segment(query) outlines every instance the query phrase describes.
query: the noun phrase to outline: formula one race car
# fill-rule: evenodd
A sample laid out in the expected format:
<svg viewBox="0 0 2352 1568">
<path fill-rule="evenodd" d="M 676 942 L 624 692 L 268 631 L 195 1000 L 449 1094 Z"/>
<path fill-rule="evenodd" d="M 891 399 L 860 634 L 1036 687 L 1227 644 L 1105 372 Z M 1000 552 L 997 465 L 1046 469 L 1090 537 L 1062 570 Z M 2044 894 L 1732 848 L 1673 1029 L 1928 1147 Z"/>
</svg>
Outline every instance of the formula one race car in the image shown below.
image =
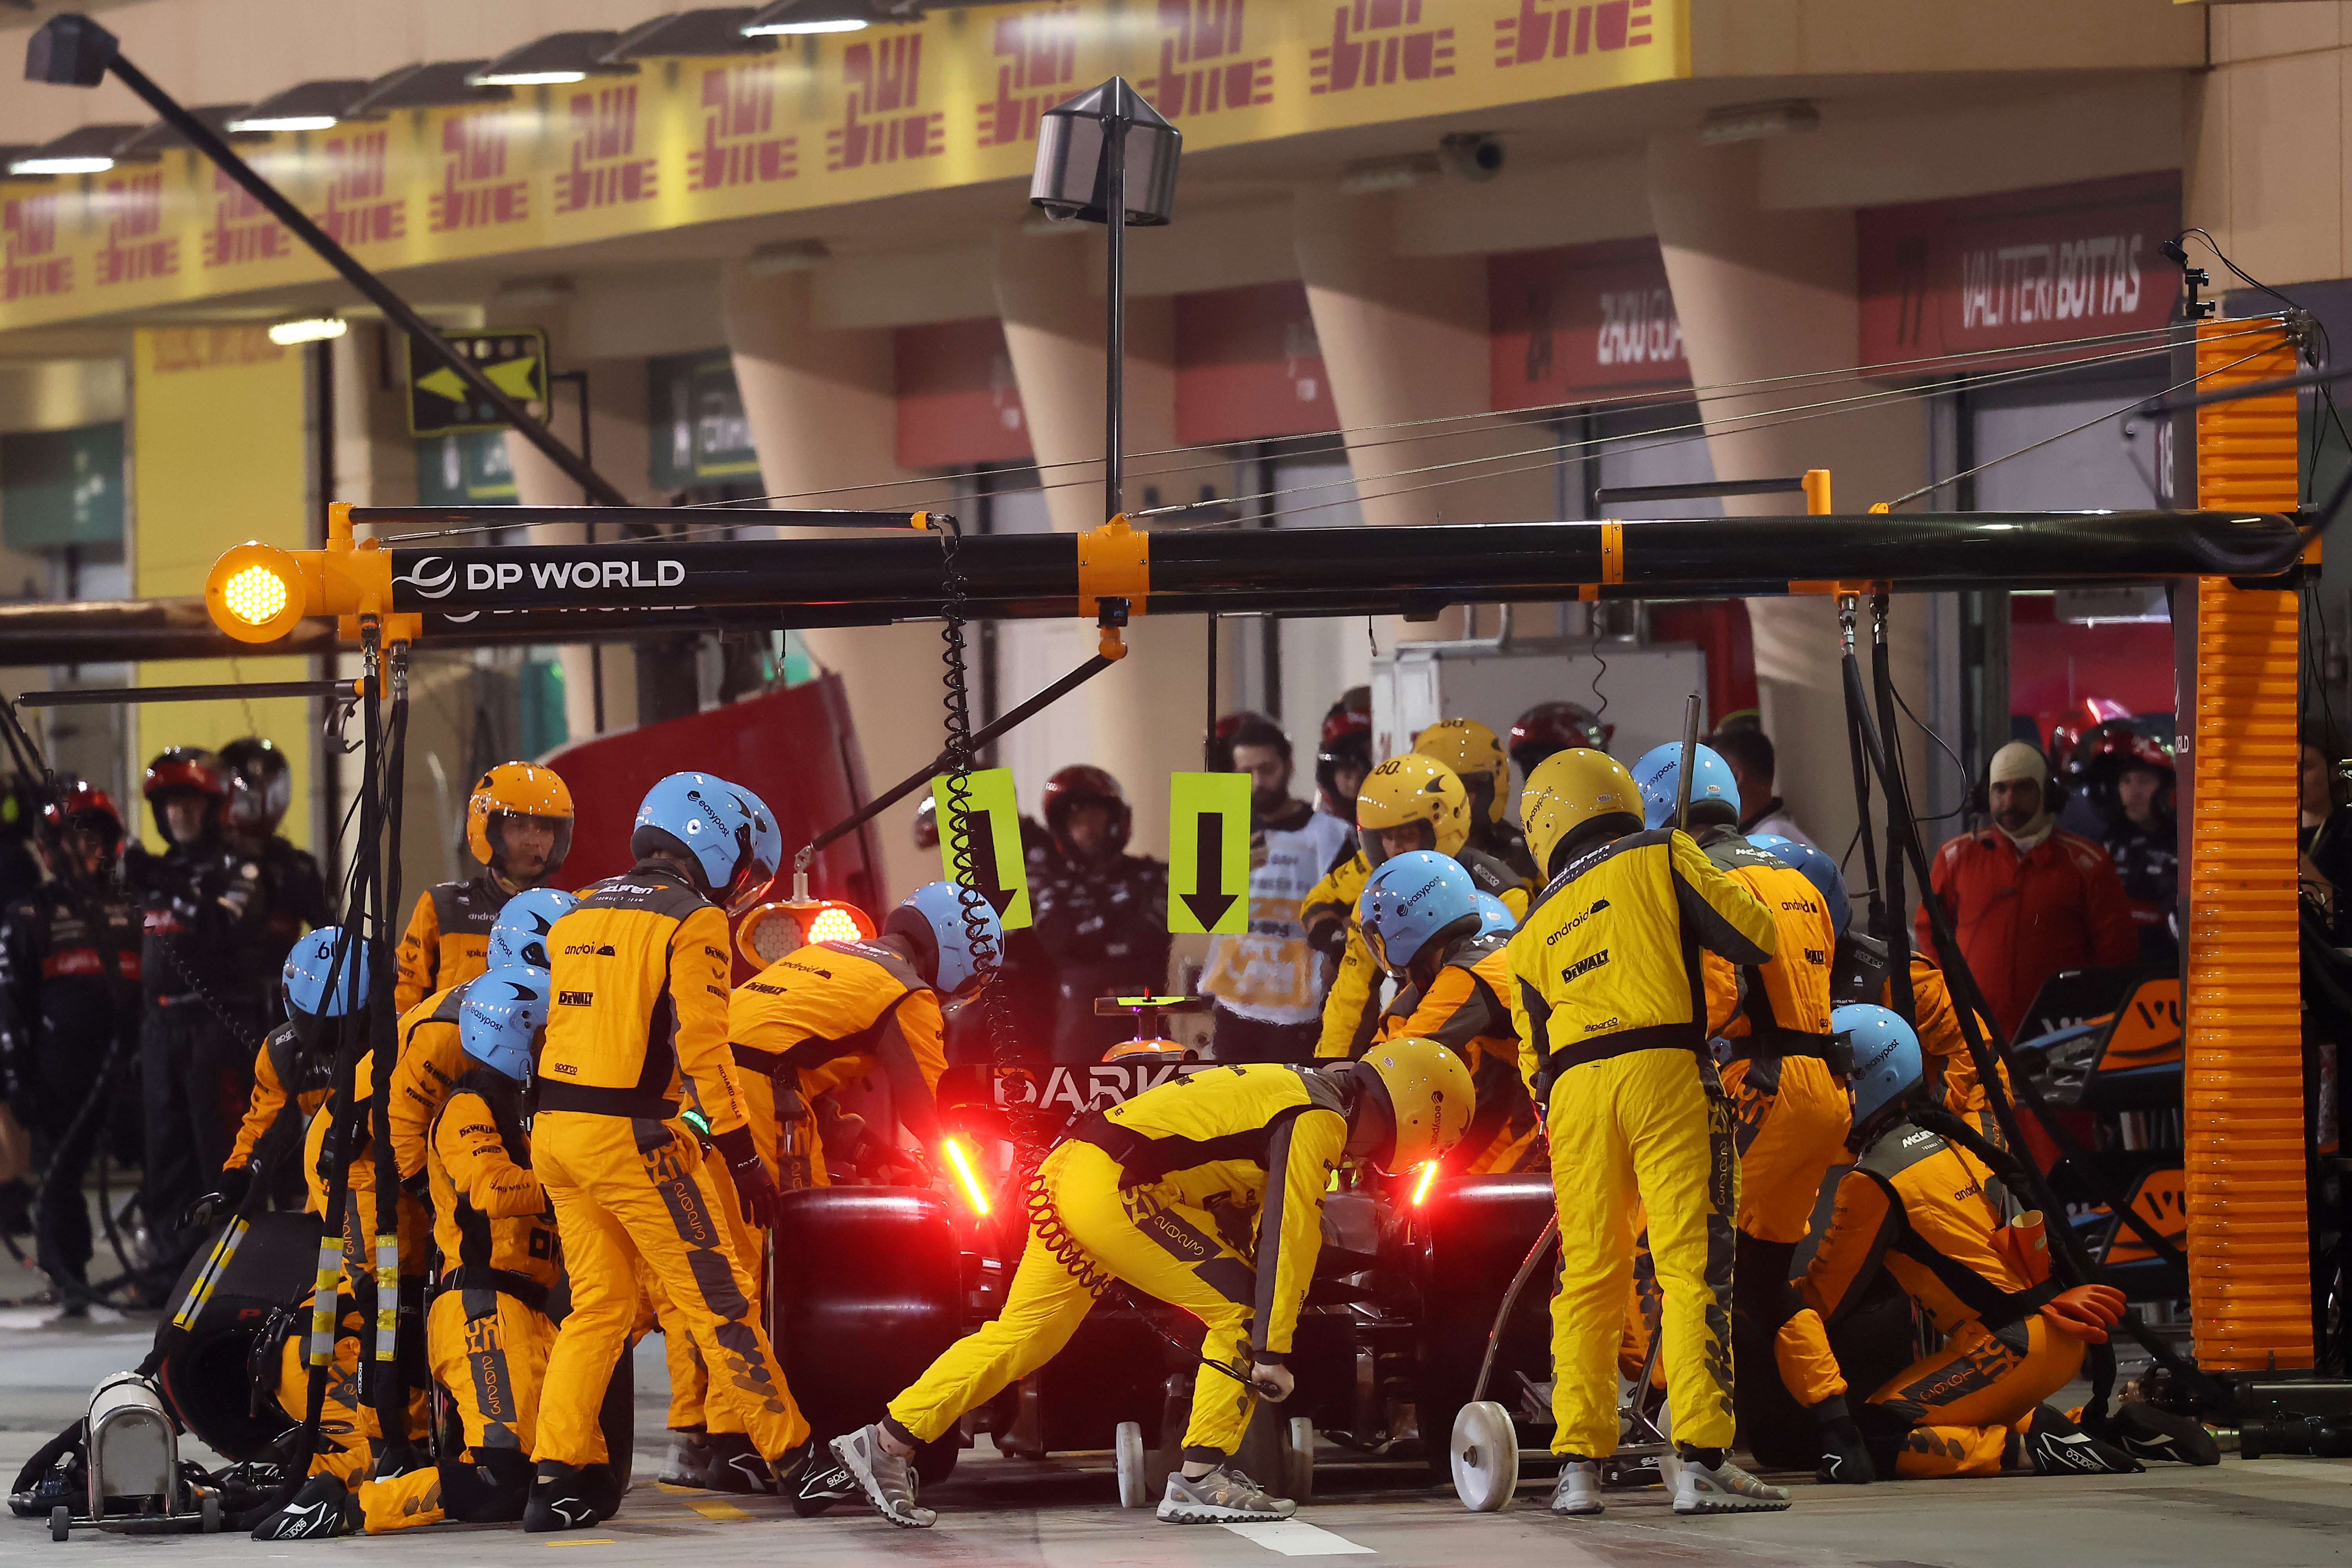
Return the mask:
<svg viewBox="0 0 2352 1568">
<path fill-rule="evenodd" d="M 1506 1289 L 1553 1212 L 1552 1186 L 1543 1174 L 1454 1177 L 1425 1173 L 1412 1179 L 1357 1178 L 1325 1199 L 1325 1240 L 1291 1358 L 1297 1390 L 1278 1410 L 1263 1410 L 1239 1458 L 1244 1469 L 1278 1480 L 1286 1496 L 1310 1496 L 1315 1436 L 1372 1458 L 1420 1457 L 1443 1475 L 1456 1412 L 1471 1399 Z M 956 1339 L 993 1316 L 1027 1237 L 1019 1173 L 1013 1166 L 1004 1081 L 962 1068 L 941 1080 L 939 1100 L 950 1146 L 940 1163 L 950 1194 L 910 1187 L 818 1187 L 787 1194 L 776 1242 L 781 1269 L 772 1327 L 794 1393 L 820 1434 L 846 1431 L 877 1417 L 885 1402 Z M 1145 1506 L 1181 1440 L 1202 1329 L 1181 1310 L 1112 1292 L 1100 1300 L 1061 1355 L 977 1411 L 917 1461 L 927 1483 L 941 1479 L 977 1431 L 1014 1457 L 1113 1450 L 1123 1505 Z M 1140 1036 L 1095 1064 L 1045 1066 L 1022 1100 L 1072 1121 L 1202 1067 L 1156 1033 L 1154 1015 L 1186 999 L 1120 997 L 1097 1007 L 1138 1014 Z M 1548 1421 L 1549 1335 L 1542 1289 L 1526 1291 L 1499 1336 L 1489 1382 L 1533 1427 Z M 856 1358 L 826 1353 L 846 1333 L 876 1351 Z"/>
</svg>

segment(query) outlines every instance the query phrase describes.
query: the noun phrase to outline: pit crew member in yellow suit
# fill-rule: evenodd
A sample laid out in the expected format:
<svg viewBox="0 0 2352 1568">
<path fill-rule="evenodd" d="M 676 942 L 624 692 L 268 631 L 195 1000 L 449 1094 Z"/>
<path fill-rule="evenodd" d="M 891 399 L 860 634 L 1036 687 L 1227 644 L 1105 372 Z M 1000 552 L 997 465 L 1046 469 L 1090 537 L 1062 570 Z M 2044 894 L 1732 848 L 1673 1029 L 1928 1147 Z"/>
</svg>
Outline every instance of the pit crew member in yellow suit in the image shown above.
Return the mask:
<svg viewBox="0 0 2352 1568">
<path fill-rule="evenodd" d="M 478 781 L 467 803 L 467 838 L 469 850 L 485 869 L 471 879 L 437 884 L 421 893 L 397 951 L 396 1009 L 404 1016 L 430 994 L 462 983 L 488 968 L 487 936 L 509 900 L 520 890 L 542 885 L 558 873 L 569 851 L 573 824 L 573 805 L 567 785 L 551 770 L 523 762 L 508 762 L 493 767 Z"/>
<path fill-rule="evenodd" d="M 641 1259 L 658 1282 L 669 1309 L 665 1330 L 690 1333 L 720 1399 L 731 1403 L 778 1483 L 796 1479 L 809 1435 L 753 1308 L 752 1260 L 739 1257 L 697 1132 L 679 1114 L 689 1098 L 747 1212 L 763 1226 L 772 1222 L 776 1188 L 758 1153 L 725 1036 L 730 975 L 726 914 L 749 909 L 773 878 L 782 847 L 772 816 L 751 792 L 707 774 L 683 772 L 659 781 L 643 800 L 632 832 L 632 870 L 588 886 L 549 937 L 552 1004 L 541 1058 L 532 1146 L 535 1168 L 553 1204 L 567 1258 L 572 1303 L 550 1355 L 533 1455 L 539 1465 L 523 1521 L 527 1531 L 586 1528 L 617 1506 L 582 1468 L 594 1464 L 600 1404 L 639 1313 L 636 1269 Z"/>
<path fill-rule="evenodd" d="M 1174 1523 L 1266 1521 L 1290 1516 L 1294 1503 L 1270 1496 L 1232 1463 L 1255 1404 L 1254 1393 L 1280 1401 L 1293 1389 L 1286 1357 L 1319 1247 L 1322 1197 L 1339 1165 L 1358 1158 L 1395 1173 L 1443 1156 L 1458 1142 L 1473 1113 L 1471 1076 L 1458 1056 L 1433 1042 L 1403 1039 L 1373 1048 L 1362 1060 L 1310 1069 L 1278 1063 L 1215 1068 L 1161 1085 L 1089 1118 L 1044 1161 L 1040 1173 L 1061 1234 L 1055 1244 L 1033 1231 L 998 1319 L 947 1350 L 917 1382 L 890 1403 L 886 1419 L 832 1441 L 833 1455 L 886 1520 L 903 1528 L 929 1528 L 937 1515 L 918 1504 L 911 1455 L 948 1432 L 963 1414 L 1052 1359 L 1076 1331 L 1096 1297 L 1059 1255 L 1201 1318 L 1206 1330 L 1180 1470 L 1171 1474 L 1158 1517 Z M 1245 1259 L 1223 1239 L 1211 1203 L 1258 1209 L 1256 1257 Z"/>
<path fill-rule="evenodd" d="M 1663 1355 L 1677 1447 L 1666 1458 L 1676 1512 L 1687 1514 L 1785 1509 L 1788 1494 L 1758 1482 L 1728 1459 L 1734 1420 L 1729 1316 L 1738 1180 L 1731 1110 L 1708 1049 L 1701 948 L 1742 965 L 1770 960 L 1778 940 L 1770 911 L 1678 829 L 1643 830 L 1639 791 L 1624 766 L 1601 752 L 1573 748 L 1545 759 L 1529 777 L 1520 809 L 1533 855 L 1551 879 L 1508 946 L 1516 1027 L 1527 1048 L 1522 1062 L 1534 1100 L 1545 1110 L 1563 1257 L 1562 1284 L 1553 1301 L 1555 1450 L 1564 1461 L 1551 1506 L 1557 1514 L 1600 1513 L 1600 1462 L 1613 1454 L 1619 1435 L 1616 1359 L 1632 1280 L 1636 1206 L 1646 1203 L 1653 1258 L 1664 1295 Z"/>
<path fill-rule="evenodd" d="M 1455 858 L 1469 874 L 1476 889 L 1498 896 L 1516 918 L 1524 915 L 1529 896 L 1528 881 L 1502 862 L 1468 847 L 1470 822 L 1468 797 L 1460 779 L 1443 763 L 1417 752 L 1408 752 L 1379 763 L 1366 778 L 1357 802 L 1359 851 L 1327 875 L 1302 902 L 1302 920 L 1312 943 L 1340 954 L 1316 1052 L 1318 1059 L 1352 1059 L 1379 1030 L 1381 972 L 1365 949 L 1356 915 L 1363 887 L 1372 872 L 1390 857 L 1417 850 L 1433 851 Z"/>
<path fill-rule="evenodd" d="M 1855 1167 L 1838 1185 L 1834 1215 L 1800 1286 L 1807 1301 L 1832 1324 L 1862 1301 L 1882 1268 L 1906 1290 L 1944 1339 L 1941 1347 L 1875 1390 L 1857 1411 L 1878 1474 L 1914 1478 L 1990 1475 L 2029 1468 L 2037 1474 L 2134 1473 L 2144 1468 L 2133 1457 L 2084 1432 L 2047 1401 L 2077 1376 L 2087 1343 L 2103 1342 L 2126 1309 L 2122 1292 L 2104 1284 L 2063 1288 L 2020 1218 L 2018 1200 L 1991 1165 L 1966 1145 L 1971 1138 L 2014 1171 L 2011 1158 L 1950 1115 L 1927 1115 L 1917 1108 L 1932 1103 L 1916 1033 L 1885 1007 L 1853 1003 L 1838 1008 L 1832 1022 L 1853 1049 Z"/>
<path fill-rule="evenodd" d="M 1405 1037 L 1433 1038 L 1460 1055 L 1474 1077 L 1476 1111 L 1452 1163 L 1457 1175 L 1540 1169 L 1543 1154 L 1537 1118 L 1519 1071 L 1520 1044 L 1512 1024 L 1507 949 L 1513 922 L 1501 901 L 1477 892 L 1465 870 L 1452 858 L 1431 851 L 1413 851 L 1390 859 L 1368 880 L 1358 918 L 1368 952 L 1401 988 L 1381 1018 L 1377 1044 Z"/>
</svg>

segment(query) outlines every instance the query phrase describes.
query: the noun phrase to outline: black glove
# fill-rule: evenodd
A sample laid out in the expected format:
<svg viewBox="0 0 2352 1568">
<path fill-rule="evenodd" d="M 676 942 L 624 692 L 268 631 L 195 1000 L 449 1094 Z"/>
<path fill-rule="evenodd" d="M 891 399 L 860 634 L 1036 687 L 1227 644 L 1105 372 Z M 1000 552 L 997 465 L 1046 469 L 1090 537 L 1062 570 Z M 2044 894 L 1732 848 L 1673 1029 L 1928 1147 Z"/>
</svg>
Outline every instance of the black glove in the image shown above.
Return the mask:
<svg viewBox="0 0 2352 1568">
<path fill-rule="evenodd" d="M 729 1165 L 740 1201 L 743 1218 L 749 1223 L 772 1230 L 776 1224 L 779 1191 L 759 1154 L 749 1127 L 739 1127 L 713 1136 L 713 1146 Z"/>
<path fill-rule="evenodd" d="M 184 1228 L 200 1228 L 209 1226 L 216 1219 L 235 1212 L 241 1207 L 252 1184 L 253 1173 L 251 1165 L 226 1166 L 216 1176 L 215 1190 L 198 1198 L 190 1205 L 183 1219 Z"/>
<path fill-rule="evenodd" d="M 1335 959 L 1341 957 L 1346 951 L 1348 930 L 1346 920 L 1332 916 L 1310 925 L 1305 931 L 1305 939 L 1310 950 Z"/>
</svg>

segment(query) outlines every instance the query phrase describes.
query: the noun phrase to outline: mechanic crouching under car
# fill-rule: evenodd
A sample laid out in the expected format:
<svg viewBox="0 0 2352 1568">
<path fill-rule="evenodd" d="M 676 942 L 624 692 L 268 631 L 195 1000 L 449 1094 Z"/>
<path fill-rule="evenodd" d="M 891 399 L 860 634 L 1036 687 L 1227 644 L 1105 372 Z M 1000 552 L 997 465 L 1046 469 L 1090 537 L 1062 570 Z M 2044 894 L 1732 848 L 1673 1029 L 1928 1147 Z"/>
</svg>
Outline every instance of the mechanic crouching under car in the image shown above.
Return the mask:
<svg viewBox="0 0 2352 1568">
<path fill-rule="evenodd" d="M 1471 1073 L 1456 1054 L 1431 1041 L 1406 1038 L 1372 1048 L 1362 1060 L 1315 1070 L 1270 1063 L 1216 1068 L 1163 1084 L 1091 1116 L 1041 1164 L 1043 1203 L 999 1317 L 950 1348 L 891 1403 L 885 1419 L 833 1441 L 832 1453 L 886 1521 L 905 1528 L 929 1528 L 937 1516 L 916 1500 L 915 1448 L 944 1436 L 963 1415 L 1046 1363 L 1071 1339 L 1104 1286 L 1118 1283 L 1190 1311 L 1206 1325 L 1180 1471 L 1171 1474 L 1158 1517 L 1173 1523 L 1263 1522 L 1290 1516 L 1296 1504 L 1269 1495 L 1233 1463 L 1257 1398 L 1286 1400 L 1294 1388 L 1286 1356 L 1321 1245 L 1322 1198 L 1338 1167 L 1357 1159 L 1396 1173 L 1441 1157 L 1458 1142 L 1474 1111 Z M 1207 1205 L 1216 1200 L 1259 1211 L 1257 1257 L 1246 1259 L 1224 1240 Z"/>
</svg>

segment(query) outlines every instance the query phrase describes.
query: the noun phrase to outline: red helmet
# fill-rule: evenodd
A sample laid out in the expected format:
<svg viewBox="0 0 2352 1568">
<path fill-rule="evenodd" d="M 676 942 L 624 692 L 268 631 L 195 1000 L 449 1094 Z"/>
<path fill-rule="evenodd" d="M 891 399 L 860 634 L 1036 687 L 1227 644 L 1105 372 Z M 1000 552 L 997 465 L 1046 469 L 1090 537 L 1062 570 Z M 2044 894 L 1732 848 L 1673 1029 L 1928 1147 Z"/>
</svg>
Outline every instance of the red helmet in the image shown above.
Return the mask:
<svg viewBox="0 0 2352 1568">
<path fill-rule="evenodd" d="M 44 820 L 53 828 L 62 830 L 69 826 L 87 829 L 90 826 L 84 818 L 98 816 L 111 838 L 119 841 L 126 829 L 118 807 L 107 794 L 85 782 L 76 782 L 65 791 L 61 799 L 46 806 L 43 812 Z"/>
<path fill-rule="evenodd" d="M 1574 702 L 1556 700 L 1541 703 L 1523 712 L 1512 726 L 1507 738 L 1507 752 L 1525 775 L 1549 756 L 1564 750 L 1580 748 L 1605 752 L 1613 735 L 1613 725 L 1605 724 L 1591 710 Z"/>
<path fill-rule="evenodd" d="M 2162 743 L 2133 729 L 2127 721 L 2109 718 L 2085 730 L 2067 754 L 2064 771 L 2069 784 L 2079 787 L 2095 770 L 2118 773 L 2134 766 L 2143 766 L 2168 775 L 2178 772 L 2172 752 Z"/>
<path fill-rule="evenodd" d="M 225 801 L 228 793 L 227 780 L 216 753 L 195 747 L 173 746 L 158 754 L 147 767 L 142 786 L 143 796 L 152 803 L 160 795 L 179 789 L 189 789 Z"/>
<path fill-rule="evenodd" d="M 1114 853 L 1124 849 L 1129 838 L 1133 816 L 1117 780 L 1104 769 L 1087 764 L 1073 764 L 1057 771 L 1049 778 L 1044 792 L 1043 815 L 1056 848 L 1066 858 L 1073 852 L 1065 834 L 1068 815 L 1080 803 L 1100 803 L 1114 808 L 1109 847 Z"/>
<path fill-rule="evenodd" d="M 1373 761 L 1370 749 L 1371 720 L 1368 708 L 1357 706 L 1350 700 L 1360 692 L 1368 699 L 1368 688 L 1353 689 L 1328 711 L 1321 725 L 1315 776 L 1328 812 L 1350 822 L 1354 817 L 1353 790 L 1342 791 L 1338 781 L 1338 773 L 1344 768 L 1360 775 L 1369 772 Z"/>
</svg>

